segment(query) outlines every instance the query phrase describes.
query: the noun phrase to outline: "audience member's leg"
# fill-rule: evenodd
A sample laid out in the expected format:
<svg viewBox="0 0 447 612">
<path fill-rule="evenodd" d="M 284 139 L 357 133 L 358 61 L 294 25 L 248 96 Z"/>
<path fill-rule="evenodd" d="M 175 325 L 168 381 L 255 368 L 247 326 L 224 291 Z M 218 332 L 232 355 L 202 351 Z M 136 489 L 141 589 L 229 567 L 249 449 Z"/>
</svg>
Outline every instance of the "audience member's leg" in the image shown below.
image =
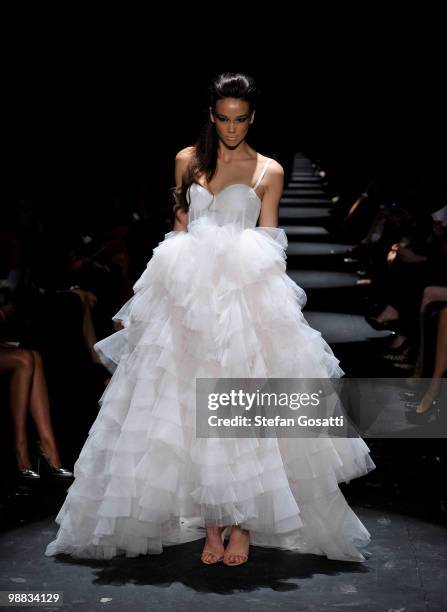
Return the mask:
<svg viewBox="0 0 447 612">
<path fill-rule="evenodd" d="M 28 350 L 20 348 L 6 348 L 0 347 L 0 373 L 7 373 L 11 375 L 10 386 L 10 409 L 12 418 L 14 439 L 13 443 L 17 461 L 17 465 L 19 469 L 31 469 L 26 429 L 29 402 L 33 378 L 34 366 L 34 358 L 32 352 Z"/>
<path fill-rule="evenodd" d="M 424 394 L 416 409 L 416 413 L 424 412 L 427 410 L 431 402 L 439 396 L 443 383 L 442 379 L 447 369 L 447 306 L 444 306 L 439 312 L 436 346 L 435 362 L 431 382 Z"/>
<path fill-rule="evenodd" d="M 34 373 L 31 391 L 30 402 L 30 412 L 35 423 L 39 437 L 40 445 L 52 465 L 59 467 L 61 463 L 54 435 L 50 414 L 50 410 L 47 385 L 45 375 L 42 359 L 40 355 L 37 351 L 31 351 L 34 357 Z"/>
<path fill-rule="evenodd" d="M 415 365 L 414 372 L 411 378 L 417 379 L 423 376 L 425 358 L 426 330 L 426 318 L 424 312 L 420 312 L 419 325 L 419 335 L 418 352 Z"/>
</svg>

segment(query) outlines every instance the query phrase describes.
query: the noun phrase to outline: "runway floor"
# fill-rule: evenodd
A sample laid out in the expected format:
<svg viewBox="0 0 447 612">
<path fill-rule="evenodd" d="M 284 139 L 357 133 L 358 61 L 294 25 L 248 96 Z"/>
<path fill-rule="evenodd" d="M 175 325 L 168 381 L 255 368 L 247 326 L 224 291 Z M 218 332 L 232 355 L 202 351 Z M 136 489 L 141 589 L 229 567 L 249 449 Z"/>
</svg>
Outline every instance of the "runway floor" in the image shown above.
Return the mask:
<svg viewBox="0 0 447 612">
<path fill-rule="evenodd" d="M 43 555 L 45 547 L 55 534 L 55 525 L 47 518 L 19 526 L 3 534 L 0 540 L 0 591 L 62 591 L 63 606 L 43 608 L 92 612 L 101 610 L 120 611 L 129 608 L 134 612 L 172 610 L 254 611 L 267 610 L 309 610 L 321 612 L 340 610 L 427 612 L 445 612 L 447 605 L 445 582 L 447 563 L 447 545 L 444 527 L 391 511 L 352 505 L 354 510 L 374 537 L 368 549 L 371 555 L 366 564 L 329 560 L 323 557 L 251 546 L 249 562 L 239 567 L 228 567 L 222 564 L 207 566 L 200 562 L 203 540 L 169 547 L 161 554 L 128 559 L 120 557 L 104 562 L 85 560 L 74 560 L 69 557 L 48 558 Z"/>
</svg>

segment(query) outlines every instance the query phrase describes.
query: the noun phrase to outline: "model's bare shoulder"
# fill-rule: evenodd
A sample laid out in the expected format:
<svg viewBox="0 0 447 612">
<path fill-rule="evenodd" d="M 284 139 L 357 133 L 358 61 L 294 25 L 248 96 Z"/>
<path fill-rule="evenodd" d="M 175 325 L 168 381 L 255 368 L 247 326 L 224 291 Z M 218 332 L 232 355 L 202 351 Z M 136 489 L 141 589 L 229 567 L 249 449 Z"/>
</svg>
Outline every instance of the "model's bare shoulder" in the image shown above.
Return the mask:
<svg viewBox="0 0 447 612">
<path fill-rule="evenodd" d="M 272 158 L 265 158 L 270 161 L 268 162 L 268 166 L 263 182 L 266 192 L 271 192 L 275 193 L 278 197 L 281 195 L 284 185 L 284 168 L 279 162 Z"/>
<path fill-rule="evenodd" d="M 284 170 L 281 164 L 272 158 L 265 158 L 269 160 L 265 175 L 261 183 L 264 187 L 261 210 L 259 220 L 259 226 L 278 227 L 278 212 L 281 198 L 284 186 Z"/>
<path fill-rule="evenodd" d="M 284 177 L 284 169 L 282 165 L 276 160 L 272 158 L 266 158 L 266 160 L 269 160 L 268 173 L 272 174 L 277 177 Z"/>
<path fill-rule="evenodd" d="M 195 151 L 195 147 L 191 146 L 183 149 L 178 152 L 175 157 L 175 182 L 177 187 L 181 185 L 182 181 L 182 178 L 186 171 L 190 161 Z"/>
<path fill-rule="evenodd" d="M 195 152 L 195 146 L 188 146 L 190 147 L 186 147 L 178 152 L 176 155 L 176 160 L 185 161 L 189 161 L 194 154 Z"/>
</svg>

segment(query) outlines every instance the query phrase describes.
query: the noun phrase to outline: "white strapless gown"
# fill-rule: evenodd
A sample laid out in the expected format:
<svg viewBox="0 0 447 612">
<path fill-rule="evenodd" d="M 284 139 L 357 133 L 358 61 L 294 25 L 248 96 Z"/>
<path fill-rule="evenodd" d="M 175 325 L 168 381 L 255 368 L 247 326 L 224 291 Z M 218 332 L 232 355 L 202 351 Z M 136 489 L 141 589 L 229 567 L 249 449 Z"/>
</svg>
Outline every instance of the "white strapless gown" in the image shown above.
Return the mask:
<svg viewBox="0 0 447 612">
<path fill-rule="evenodd" d="M 129 557 L 162 552 L 164 546 L 203 538 L 208 521 L 222 526 L 237 523 L 251 532 L 251 544 L 323 555 L 336 560 L 365 561 L 369 553 L 361 550 L 370 542 L 370 534 L 348 504 L 337 484 L 364 475 L 376 467 L 362 438 L 269 438 L 208 439 L 195 437 L 195 377 L 287 377 L 300 378 L 341 377 L 345 373 L 320 333 L 309 326 L 301 311 L 307 295 L 286 273 L 286 234 L 282 228 L 256 227 L 261 203 L 254 189 L 246 184 L 231 184 L 215 196 L 196 183 L 190 189 L 189 231 L 170 231 L 155 249 L 145 271 L 134 286 L 134 295 L 115 316 L 125 327 L 94 345 L 113 375 L 99 402 L 100 410 L 74 467 L 75 479 L 55 520 L 60 526 L 56 538 L 46 547 L 46 556 L 69 552 L 73 557 L 108 559 L 122 553 Z"/>
</svg>

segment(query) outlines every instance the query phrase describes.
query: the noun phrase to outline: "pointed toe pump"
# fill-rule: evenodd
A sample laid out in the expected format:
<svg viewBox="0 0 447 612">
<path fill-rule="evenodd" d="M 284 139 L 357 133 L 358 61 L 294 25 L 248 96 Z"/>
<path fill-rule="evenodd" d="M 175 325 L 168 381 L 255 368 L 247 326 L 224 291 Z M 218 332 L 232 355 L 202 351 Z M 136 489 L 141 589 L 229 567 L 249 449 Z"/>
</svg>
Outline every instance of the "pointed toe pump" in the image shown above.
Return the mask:
<svg viewBox="0 0 447 612">
<path fill-rule="evenodd" d="M 40 475 L 41 470 L 41 466 L 43 466 L 48 475 L 53 478 L 58 479 L 69 479 L 73 477 L 73 472 L 72 472 L 61 466 L 57 467 L 51 464 L 47 456 L 43 451 L 39 443 L 37 443 L 38 459 L 38 471 Z"/>
</svg>

